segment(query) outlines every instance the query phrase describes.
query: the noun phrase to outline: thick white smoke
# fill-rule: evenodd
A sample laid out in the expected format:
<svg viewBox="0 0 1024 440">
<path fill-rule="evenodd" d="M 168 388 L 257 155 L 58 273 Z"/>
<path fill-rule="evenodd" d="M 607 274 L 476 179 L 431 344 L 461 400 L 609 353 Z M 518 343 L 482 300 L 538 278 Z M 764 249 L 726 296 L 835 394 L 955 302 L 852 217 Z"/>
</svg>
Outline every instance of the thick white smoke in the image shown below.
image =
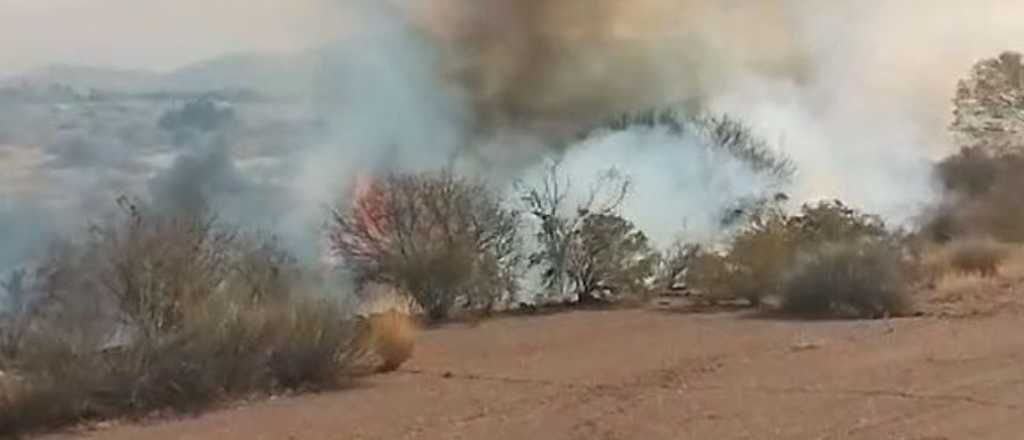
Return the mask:
<svg viewBox="0 0 1024 440">
<path fill-rule="evenodd" d="M 659 246 L 667 246 L 678 238 L 702 242 L 712 240 L 722 228 L 723 215 L 739 201 L 771 196 L 771 192 L 784 189 L 784 181 L 776 177 L 757 172 L 749 164 L 696 136 L 676 134 L 664 127 L 638 127 L 629 130 L 598 133 L 570 147 L 561 159 L 560 171 L 572 184 L 568 209 L 574 209 L 593 190 L 603 172 L 611 168 L 630 182 L 630 191 L 620 210 Z"/>
<path fill-rule="evenodd" d="M 978 60 L 1024 44 L 1024 5 L 1015 0 L 857 1 L 810 2 L 794 0 L 704 2 L 696 0 L 303 0 L 298 40 L 326 43 L 313 53 L 316 76 L 280 79 L 314 86 L 288 88 L 313 91 L 308 99 L 317 128 L 295 129 L 295 136 L 268 135 L 283 153 L 265 157 L 270 172 L 241 167 L 238 152 L 252 146 L 231 144 L 208 156 L 223 161 L 222 166 L 173 167 L 163 170 L 149 162 L 153 154 L 178 154 L 149 144 L 161 142 L 142 134 L 161 109 L 142 109 L 146 103 L 133 103 L 110 130 L 81 130 L 84 142 L 50 142 L 61 125 L 75 126 L 77 120 L 57 121 L 49 103 L 32 112 L 6 102 L 0 124 L 0 144 L 46 149 L 63 159 L 26 173 L 36 173 L 46 192 L 77 200 L 72 209 L 46 209 L 46 217 L 80 218 L 80 205 L 98 206 L 113 194 L 155 186 L 174 192 L 180 178 L 232 199 L 232 209 L 254 219 L 275 218 L 273 226 L 306 255 L 316 255 L 319 226 L 358 174 L 378 171 L 434 169 L 456 161 L 465 169 L 507 184 L 546 159 L 564 155 L 564 169 L 582 180 L 574 186 L 584 192 L 597 171 L 616 165 L 636 183 L 624 213 L 660 242 L 682 230 L 701 238 L 714 233 L 713 215 L 736 199 L 765 191 L 767 184 L 741 166 L 699 148 L 672 148 L 678 141 L 656 131 L 626 131 L 595 137 L 562 150 L 540 123 L 560 134 L 616 113 L 679 103 L 739 117 L 795 160 L 798 170 L 790 190 L 795 201 L 833 196 L 901 223 L 935 195 L 929 160 L 954 149 L 945 134 L 955 82 Z M 49 235 L 27 233 L 34 210 L 4 193 L 0 232 L 6 242 L 22 244 L 21 237 Z M 43 136 L 21 135 L 44 120 L 53 125 Z M 14 261 L 24 245 L 6 247 L 1 261 Z M 245 9 L 211 15 L 245 22 Z M 131 33 L 120 39 L 145 45 L 145 33 Z M 63 49 L 79 51 L 70 39 Z"/>
<path fill-rule="evenodd" d="M 297 174 L 291 189 L 298 204 L 285 227 L 306 254 L 317 251 L 319 226 L 327 216 L 327 207 L 340 203 L 359 175 L 386 171 L 431 169 L 447 166 L 464 142 L 469 125 L 469 113 L 457 91 L 442 81 L 439 48 L 412 26 L 400 8 L 388 2 L 361 0 L 325 5 L 324 21 L 318 26 L 335 40 L 317 52 L 317 74 L 313 81 L 311 103 L 316 114 L 327 126 L 327 136 L 315 146 L 297 154 Z M 340 32 L 333 27 L 353 23 Z"/>
</svg>

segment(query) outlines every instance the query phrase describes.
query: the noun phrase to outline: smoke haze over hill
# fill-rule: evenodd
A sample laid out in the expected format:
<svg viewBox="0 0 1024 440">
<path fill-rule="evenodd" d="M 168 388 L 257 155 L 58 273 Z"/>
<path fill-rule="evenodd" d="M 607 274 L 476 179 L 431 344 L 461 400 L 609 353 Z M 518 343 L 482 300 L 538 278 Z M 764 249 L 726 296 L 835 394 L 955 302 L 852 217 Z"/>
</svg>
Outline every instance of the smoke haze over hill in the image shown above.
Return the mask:
<svg viewBox="0 0 1024 440">
<path fill-rule="evenodd" d="M 663 241 L 676 224 L 711 226 L 707 213 L 767 190 L 756 174 L 727 160 L 707 160 L 694 142 L 641 131 L 581 140 L 568 135 L 612 114 L 661 106 L 726 113 L 744 120 L 796 163 L 798 171 L 786 189 L 796 201 L 833 196 L 901 223 L 936 196 L 930 159 L 953 150 L 946 133 L 955 82 L 975 60 L 1024 41 L 1024 30 L 1009 18 L 1024 13 L 1024 6 L 1008 0 L 936 1 L 924 8 L 909 1 L 841 1 L 811 5 L 800 1 L 530 0 L 328 1 L 268 2 L 130 1 L 91 2 L 66 0 L 42 6 L 34 2 L 0 0 L 0 40 L 22 42 L 0 49 L 0 64 L 23 71 L 49 63 L 99 65 L 135 71 L 72 68 L 38 70 L 19 79 L 149 91 L 197 91 L 235 86 L 301 95 L 288 103 L 234 104 L 241 122 L 176 146 L 171 133 L 156 126 L 161 115 L 182 106 L 180 101 L 22 103 L 0 100 L 0 147 L 11 150 L 43 149 L 42 163 L 7 161 L 4 166 L 34 175 L 3 193 L 2 229 L 24 237 L 25 217 L 43 210 L 93 215 L 98 201 L 120 192 L 142 193 L 159 201 L 187 204 L 189 198 L 207 197 L 239 221 L 272 225 L 312 255 L 326 204 L 337 202 L 357 174 L 377 171 L 431 169 L 450 164 L 507 185 L 552 157 L 563 157 L 576 175 L 616 164 L 637 181 L 637 197 L 627 213 Z M 239 51 L 250 53 L 191 65 L 212 56 Z M 46 24 L 46 39 L 26 29 Z"/>
</svg>

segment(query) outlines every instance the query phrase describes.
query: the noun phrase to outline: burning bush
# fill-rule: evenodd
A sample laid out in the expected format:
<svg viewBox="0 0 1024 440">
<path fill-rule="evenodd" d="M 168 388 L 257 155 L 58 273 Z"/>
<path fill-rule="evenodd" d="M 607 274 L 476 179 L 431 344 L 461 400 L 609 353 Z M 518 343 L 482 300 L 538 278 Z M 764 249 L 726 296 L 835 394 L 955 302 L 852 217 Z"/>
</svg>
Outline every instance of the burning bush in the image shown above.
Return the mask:
<svg viewBox="0 0 1024 440">
<path fill-rule="evenodd" d="M 122 198 L 118 202 L 124 217 L 93 228 L 94 240 L 101 264 L 97 276 L 102 288 L 116 301 L 119 314 L 137 330 L 151 336 L 175 330 L 183 321 L 185 311 L 190 305 L 202 302 L 216 291 L 230 274 L 231 247 L 236 237 L 235 231 L 218 223 L 215 216 L 203 212 L 161 213 L 149 211 L 143 204 Z"/>
<path fill-rule="evenodd" d="M 354 272 L 359 286 L 380 283 L 394 286 L 412 295 L 432 320 L 445 319 L 460 300 L 465 307 L 488 310 L 515 294 L 520 263 L 519 217 L 516 213 L 503 207 L 501 198 L 481 182 L 443 171 L 434 173 L 410 174 L 393 174 L 374 182 L 347 207 L 333 212 L 329 237 L 332 251 L 344 260 L 344 265 Z"/>
</svg>

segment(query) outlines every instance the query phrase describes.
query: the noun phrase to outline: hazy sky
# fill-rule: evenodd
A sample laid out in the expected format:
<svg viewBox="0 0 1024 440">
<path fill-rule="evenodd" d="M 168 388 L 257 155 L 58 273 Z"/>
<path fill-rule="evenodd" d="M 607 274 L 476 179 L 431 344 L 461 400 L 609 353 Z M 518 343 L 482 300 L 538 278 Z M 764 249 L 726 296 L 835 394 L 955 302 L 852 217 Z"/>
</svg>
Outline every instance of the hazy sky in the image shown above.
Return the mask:
<svg viewBox="0 0 1024 440">
<path fill-rule="evenodd" d="M 67 63 L 134 68 L 168 69 L 230 51 L 291 49 L 305 46 L 318 39 L 320 30 L 314 26 L 327 0 L 0 0 L 0 76 L 53 63 Z"/>
</svg>

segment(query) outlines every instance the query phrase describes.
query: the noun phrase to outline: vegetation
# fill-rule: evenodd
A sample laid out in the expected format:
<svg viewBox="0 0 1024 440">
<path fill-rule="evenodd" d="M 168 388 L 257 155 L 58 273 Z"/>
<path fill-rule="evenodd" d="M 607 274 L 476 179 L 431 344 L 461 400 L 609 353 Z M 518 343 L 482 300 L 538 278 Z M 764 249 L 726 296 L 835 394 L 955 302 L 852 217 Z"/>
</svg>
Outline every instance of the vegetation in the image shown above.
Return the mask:
<svg viewBox="0 0 1024 440">
<path fill-rule="evenodd" d="M 138 200 L 119 198 L 117 215 L 94 226 L 82 240 L 54 244 L 47 257 L 30 269 L 15 271 L 0 283 L 7 304 L 0 315 L 0 436 L 91 419 L 143 415 L 157 410 L 194 411 L 228 398 L 288 390 L 339 386 L 354 374 L 366 356 L 378 358 L 379 371 L 395 371 L 414 354 L 416 312 L 437 323 L 460 311 L 491 311 L 518 303 L 526 268 L 538 269 L 542 286 L 535 303 L 607 304 L 645 298 L 655 289 L 687 290 L 708 303 L 732 302 L 775 309 L 786 315 L 807 318 L 878 318 L 903 315 L 911 311 L 910 291 L 929 262 L 942 295 L 950 297 L 980 296 L 997 282 L 1011 243 L 1024 243 L 1024 143 L 1024 68 L 1017 53 L 979 62 L 958 88 L 952 129 L 963 148 L 935 166 L 947 196 L 930 212 L 920 230 L 910 236 L 889 229 L 882 220 L 834 200 L 804 205 L 795 213 L 782 209 L 787 195 L 741 201 L 721 219 L 728 240 L 709 244 L 680 243 L 660 253 L 621 209 L 632 189 L 630 179 L 613 169 L 595 171 L 599 178 L 581 194 L 553 160 L 535 185 L 517 184 L 515 208 L 486 183 L 448 171 L 387 174 L 357 189 L 352 198 L 332 211 L 328 223 L 329 250 L 353 276 L 361 300 L 378 302 L 381 291 L 399 298 L 358 318 L 338 301 L 304 294 L 310 275 L 272 236 L 227 225 L 206 209 L 171 211 L 155 209 Z M 671 110 L 651 110 L 608 119 L 581 134 L 642 128 L 665 130 L 704 147 L 720 150 L 780 183 L 793 177 L 795 166 L 740 122 L 727 116 L 687 116 Z M 181 144 L 235 125 L 234 111 L 205 97 L 165 113 L 158 124 Z M 535 247 L 523 246 L 528 231 Z"/>
<path fill-rule="evenodd" d="M 1003 151 L 1021 148 L 1021 136 L 1024 132 L 1024 66 L 1020 52 L 1002 52 L 998 57 L 981 60 L 974 65 L 967 77 L 958 83 L 954 101 L 954 119 L 950 127 L 960 145 L 968 148 L 979 147 L 996 151 Z"/>
<path fill-rule="evenodd" d="M 947 200 L 930 218 L 924 229 L 936 241 L 948 241 L 958 237 L 990 236 L 999 241 L 1014 243 L 1024 243 L 1024 200 L 1017 194 L 1024 183 L 1024 149 L 1001 149 L 981 145 L 973 147 L 965 147 L 957 154 L 940 161 L 937 170 L 947 190 Z"/>
<path fill-rule="evenodd" d="M 985 277 L 995 276 L 998 271 L 999 267 L 1008 256 L 1008 248 L 992 239 L 984 239 L 976 238 L 958 240 L 948 245 L 951 253 L 950 264 L 953 269 L 964 274 L 973 274 Z"/>
<path fill-rule="evenodd" d="M 151 210 L 137 202 L 120 199 L 121 214 L 93 228 L 89 240 L 61 245 L 36 270 L 15 272 L 3 285 L 18 305 L 0 319 L 3 348 L 0 359 L 0 434 L 9 435 L 88 419 L 143 415 L 158 410 L 193 411 L 228 398 L 300 388 L 338 386 L 352 376 L 366 349 L 364 331 L 339 302 L 294 291 L 299 282 L 283 282 L 282 274 L 293 273 L 288 256 L 269 239 L 260 242 L 261 235 L 244 236 L 205 213 L 169 213 Z"/>
<path fill-rule="evenodd" d="M 861 213 L 837 201 L 805 205 L 798 215 L 788 215 L 776 208 L 769 208 L 757 214 L 747 227 L 738 232 L 725 252 L 717 253 L 698 248 L 681 255 L 689 261 L 685 274 L 686 284 L 711 302 L 743 298 L 755 307 L 768 298 L 777 298 L 781 303 L 781 311 L 802 315 L 810 314 L 875 317 L 883 313 L 898 314 L 906 311 L 901 298 L 908 281 L 880 271 L 885 266 L 900 273 L 911 273 L 910 264 L 902 256 L 903 243 L 899 235 L 889 232 L 879 218 Z M 882 284 L 869 286 L 872 280 Z"/>
<path fill-rule="evenodd" d="M 636 229 L 632 223 L 616 215 L 608 214 L 597 214 L 586 216 L 570 245 L 567 267 L 567 275 L 576 292 L 579 302 L 584 303 L 606 302 L 627 297 L 641 297 L 650 287 L 647 283 L 656 269 L 657 255 L 651 248 L 645 235 Z"/>
<path fill-rule="evenodd" d="M 535 238 L 539 248 L 529 256 L 530 266 L 541 268 L 543 284 L 547 291 L 537 302 L 572 297 L 579 303 L 609 302 L 629 296 L 642 295 L 648 288 L 647 282 L 655 273 L 657 258 L 650 246 L 647 237 L 630 222 L 617 214 L 617 210 L 629 193 L 630 181 L 613 170 L 603 171 L 582 201 L 570 208 L 571 181 L 561 174 L 558 162 L 550 162 L 540 182 L 535 188 L 520 184 L 519 188 L 520 198 L 526 210 L 537 223 Z"/>
<path fill-rule="evenodd" d="M 848 317 L 873 319 L 906 314 L 910 309 L 908 292 L 911 281 L 907 276 L 911 272 L 899 249 L 882 242 L 855 241 L 851 242 L 826 244 L 813 253 L 802 256 L 793 273 L 784 280 L 781 290 L 782 300 L 780 310 L 785 313 L 803 317 Z"/>
<path fill-rule="evenodd" d="M 173 142 L 178 145 L 184 145 L 193 143 L 204 136 L 237 126 L 239 122 L 237 114 L 231 106 L 221 104 L 211 97 L 203 96 L 189 101 L 180 107 L 166 111 L 158 120 L 158 127 L 172 135 Z"/>
<path fill-rule="evenodd" d="M 519 232 L 519 214 L 503 206 L 501 198 L 483 183 L 444 171 L 436 173 L 392 174 L 374 182 L 348 206 L 334 210 L 330 227 L 329 238 L 332 252 L 343 259 L 345 267 L 352 271 L 360 287 L 378 283 L 394 286 L 412 296 L 433 321 L 446 319 L 454 307 L 490 309 L 512 297 L 518 289 L 518 276 L 522 261 Z"/>
</svg>

